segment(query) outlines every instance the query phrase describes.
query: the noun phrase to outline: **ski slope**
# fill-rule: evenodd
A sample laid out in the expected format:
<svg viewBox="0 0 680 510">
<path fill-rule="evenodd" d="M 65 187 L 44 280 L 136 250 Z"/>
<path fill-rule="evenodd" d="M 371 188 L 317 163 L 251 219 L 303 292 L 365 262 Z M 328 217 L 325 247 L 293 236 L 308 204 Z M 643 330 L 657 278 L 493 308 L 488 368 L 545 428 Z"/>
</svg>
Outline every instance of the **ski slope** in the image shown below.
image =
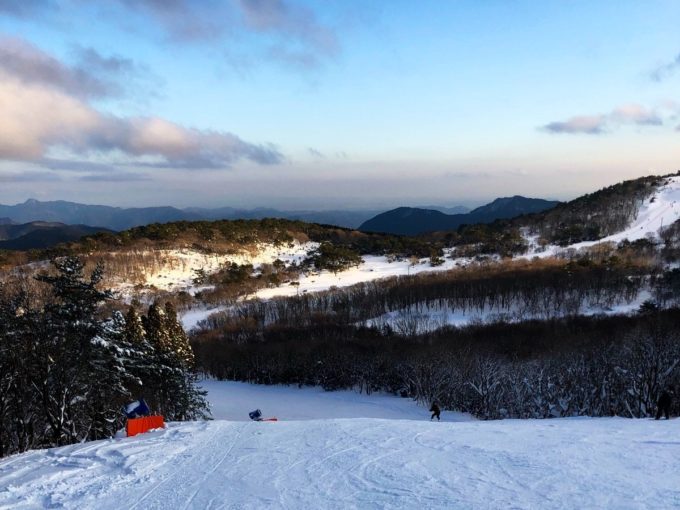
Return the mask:
<svg viewBox="0 0 680 510">
<path fill-rule="evenodd" d="M 221 413 L 234 413 L 238 421 L 221 419 L 210 422 L 170 423 L 166 429 L 130 438 L 114 439 L 25 453 L 0 461 L 0 508 L 157 509 L 371 509 L 394 508 L 417 509 L 441 508 L 556 509 L 593 508 L 631 509 L 680 507 L 680 444 L 677 421 L 629 420 L 624 418 L 430 422 L 426 411 L 398 397 L 377 397 L 373 412 L 403 412 L 403 419 L 357 417 L 366 413 L 372 398 L 346 392 L 339 397 L 332 393 L 276 387 L 248 387 L 234 383 L 210 383 L 211 400 L 222 400 Z M 268 407 L 278 401 L 281 421 L 262 423 L 243 421 L 243 416 L 256 405 L 268 415 Z M 323 415 L 340 401 L 351 418 L 327 418 Z M 391 399 L 402 403 L 395 408 L 386 402 Z M 235 403 L 224 401 L 231 394 Z"/>
<path fill-rule="evenodd" d="M 627 229 L 596 241 L 591 241 L 574 244 L 573 248 L 589 247 L 598 243 L 607 242 L 617 243 L 626 239 L 633 241 L 649 237 L 658 238 L 659 231 L 662 227 L 669 226 L 680 218 L 680 176 L 674 176 L 667 179 L 666 183 L 658 188 L 655 193 L 646 199 L 641 206 L 635 219 Z"/>
<path fill-rule="evenodd" d="M 660 230 L 680 219 L 680 176 L 674 176 L 666 179 L 665 183 L 657 188 L 653 194 L 645 199 L 641 205 L 635 218 L 628 227 L 621 231 L 594 241 L 587 241 L 576 243 L 563 247 L 552 245 L 538 248 L 538 235 L 524 235 L 530 247 L 529 252 L 520 258 L 538 257 L 542 258 L 556 256 L 569 250 L 577 250 L 594 246 L 603 243 L 618 243 L 625 240 L 634 241 L 645 238 L 658 239 Z"/>
<path fill-rule="evenodd" d="M 375 418 L 409 420 L 423 420 L 431 416 L 426 409 L 418 405 L 411 399 L 376 393 L 370 395 L 360 394 L 354 391 L 335 391 L 329 392 L 317 387 L 304 387 L 277 385 L 257 385 L 231 381 L 206 380 L 201 382 L 202 389 L 207 390 L 212 412 L 213 418 L 234 421 L 249 421 L 248 412 L 257 408 L 261 409 L 265 417 L 273 416 L 288 420 L 304 420 L 340 418 Z M 474 419 L 467 414 L 443 411 L 441 417 L 443 421 L 468 421 Z"/>
</svg>

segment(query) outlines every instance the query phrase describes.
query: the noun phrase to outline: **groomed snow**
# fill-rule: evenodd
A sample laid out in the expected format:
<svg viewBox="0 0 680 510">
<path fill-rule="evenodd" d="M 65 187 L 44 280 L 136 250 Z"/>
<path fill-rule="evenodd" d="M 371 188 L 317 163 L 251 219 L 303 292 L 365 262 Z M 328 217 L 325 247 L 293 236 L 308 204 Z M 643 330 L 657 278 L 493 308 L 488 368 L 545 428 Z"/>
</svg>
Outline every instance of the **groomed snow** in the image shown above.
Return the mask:
<svg viewBox="0 0 680 510">
<path fill-rule="evenodd" d="M 207 392 L 214 418 L 235 421 L 249 421 L 248 412 L 257 408 L 262 410 L 264 417 L 279 417 L 285 421 L 345 418 L 370 418 L 420 420 L 429 419 L 430 413 L 411 399 L 376 393 L 370 395 L 360 394 L 354 391 L 338 391 L 328 392 L 320 388 L 274 385 L 270 386 L 228 381 L 205 380 L 200 384 Z M 441 416 L 443 421 L 468 421 L 474 419 L 466 414 L 443 411 Z"/>
<path fill-rule="evenodd" d="M 171 423 L 167 429 L 129 438 L 113 439 L 17 455 L 0 462 L 0 508 L 158 509 L 275 508 L 297 509 L 468 508 L 558 509 L 593 508 L 631 509 L 680 507 L 680 445 L 676 421 L 633 420 L 620 418 L 584 419 L 430 422 L 423 408 L 423 419 L 346 418 L 290 420 L 285 411 L 287 399 L 293 399 L 294 388 L 242 388 L 231 383 L 222 394 L 242 403 L 217 412 L 237 412 L 239 420 L 251 407 L 242 407 L 254 397 L 264 413 L 280 399 L 281 421 L 262 423 L 220 420 L 209 422 Z M 315 391 L 300 391 L 297 409 L 291 407 L 289 415 L 323 418 L 330 408 Z M 357 396 L 357 402 L 369 397 Z"/>
</svg>

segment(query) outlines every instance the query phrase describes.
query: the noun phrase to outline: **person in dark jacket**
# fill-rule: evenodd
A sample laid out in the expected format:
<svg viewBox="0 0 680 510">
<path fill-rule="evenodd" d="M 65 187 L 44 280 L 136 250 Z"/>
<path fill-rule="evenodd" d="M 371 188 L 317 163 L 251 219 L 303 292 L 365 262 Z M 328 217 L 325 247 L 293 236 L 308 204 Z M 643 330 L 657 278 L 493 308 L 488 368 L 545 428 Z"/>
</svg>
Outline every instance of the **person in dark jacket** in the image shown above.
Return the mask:
<svg viewBox="0 0 680 510">
<path fill-rule="evenodd" d="M 436 401 L 434 401 L 431 406 L 430 410 L 428 411 L 432 412 L 431 420 L 435 418 L 435 416 L 439 422 L 440 420 L 440 409 Z"/>
<path fill-rule="evenodd" d="M 672 402 L 672 397 L 674 392 L 674 388 L 670 387 L 662 392 L 658 400 L 657 405 L 657 411 L 655 419 L 658 420 L 660 419 L 662 414 L 664 414 L 666 419 L 669 419 L 670 415 L 670 410 Z"/>
</svg>

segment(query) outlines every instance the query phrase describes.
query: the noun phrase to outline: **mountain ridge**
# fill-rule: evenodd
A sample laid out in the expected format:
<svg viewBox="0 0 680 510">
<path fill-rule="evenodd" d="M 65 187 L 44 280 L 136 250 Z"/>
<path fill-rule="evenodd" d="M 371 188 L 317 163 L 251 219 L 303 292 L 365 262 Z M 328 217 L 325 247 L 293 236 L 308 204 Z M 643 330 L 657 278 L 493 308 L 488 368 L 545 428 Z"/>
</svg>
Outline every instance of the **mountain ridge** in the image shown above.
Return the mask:
<svg viewBox="0 0 680 510">
<path fill-rule="evenodd" d="M 530 198 L 517 195 L 510 197 L 500 197 L 467 213 L 461 214 L 446 214 L 436 210 L 407 207 L 401 207 L 382 213 L 362 224 L 358 230 L 369 232 L 378 232 L 403 235 L 416 235 L 428 232 L 454 230 L 463 225 L 470 224 L 491 223 L 496 220 L 512 218 L 526 214 L 541 212 L 557 206 L 561 202 L 534 198 Z"/>
</svg>

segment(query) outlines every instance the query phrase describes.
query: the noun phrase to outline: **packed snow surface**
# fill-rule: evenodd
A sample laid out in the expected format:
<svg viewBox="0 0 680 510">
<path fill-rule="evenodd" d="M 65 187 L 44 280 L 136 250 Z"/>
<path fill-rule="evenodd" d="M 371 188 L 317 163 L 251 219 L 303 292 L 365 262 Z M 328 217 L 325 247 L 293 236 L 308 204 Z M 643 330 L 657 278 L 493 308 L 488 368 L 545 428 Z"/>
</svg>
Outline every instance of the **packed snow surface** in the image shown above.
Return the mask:
<svg viewBox="0 0 680 510">
<path fill-rule="evenodd" d="M 235 421 L 249 421 L 248 412 L 257 408 L 261 409 L 265 417 L 275 416 L 287 420 L 306 420 L 338 418 L 373 418 L 423 420 L 431 416 L 426 409 L 418 405 L 411 399 L 376 393 L 368 395 L 352 391 L 337 391 L 329 392 L 319 388 L 276 385 L 258 385 L 228 381 L 207 380 L 200 383 L 203 389 L 207 390 L 214 418 Z M 441 416 L 443 421 L 465 421 L 474 419 L 465 414 L 443 411 Z"/>
<path fill-rule="evenodd" d="M 301 509 L 456 508 L 568 508 L 680 508 L 680 445 L 676 421 L 630 420 L 624 418 L 435 422 L 428 419 L 340 418 L 323 419 L 329 408 L 317 392 L 301 390 L 298 404 L 308 410 L 291 409 L 291 415 L 318 419 L 292 420 L 282 411 L 277 422 L 212 421 L 168 424 L 168 428 L 129 438 L 105 440 L 13 456 L 0 462 L 0 508 L 158 509 L 275 508 Z M 256 405 L 264 410 L 278 398 L 294 399 L 291 389 L 274 389 L 270 401 L 258 389 L 239 395 L 239 385 L 230 385 L 222 397 L 231 393 L 251 406 L 238 411 L 239 419 Z M 357 403 L 370 397 L 356 396 Z M 225 406 L 224 413 L 236 412 Z"/>
</svg>

